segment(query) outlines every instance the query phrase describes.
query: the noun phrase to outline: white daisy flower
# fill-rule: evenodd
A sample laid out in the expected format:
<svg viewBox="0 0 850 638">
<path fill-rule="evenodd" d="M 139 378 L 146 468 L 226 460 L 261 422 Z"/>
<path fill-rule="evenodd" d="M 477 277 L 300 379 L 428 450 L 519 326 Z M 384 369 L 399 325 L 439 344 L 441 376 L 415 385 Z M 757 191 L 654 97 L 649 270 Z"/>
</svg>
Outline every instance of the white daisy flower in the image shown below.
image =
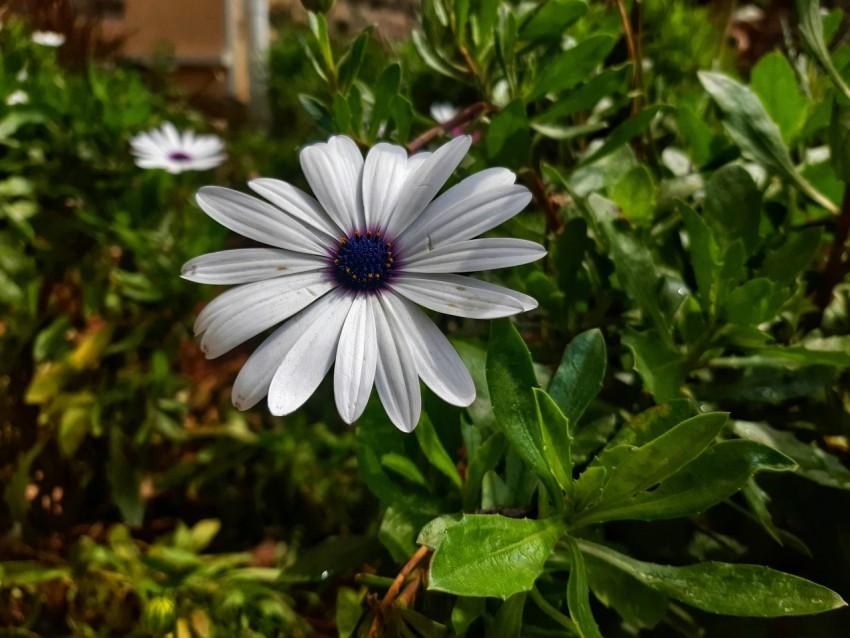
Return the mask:
<svg viewBox="0 0 850 638">
<path fill-rule="evenodd" d="M 341 136 L 304 148 L 299 159 L 316 199 L 286 182 L 265 178 L 250 181 L 249 188 L 272 203 L 229 189 L 213 186 L 201 188 L 196 199 L 206 213 L 233 231 L 271 247 L 227 251 L 200 256 L 185 264 L 182 277 L 201 284 L 242 284 L 214 299 L 198 316 L 194 329 L 208 358 L 216 357 L 285 320 L 255 351 L 238 374 L 232 390 L 233 403 L 240 411 L 250 408 L 266 396 L 273 415 L 291 414 L 307 400 L 333 365 L 335 403 L 343 420 L 351 424 L 364 412 L 373 384 L 393 424 L 410 433 L 421 414 L 420 379 L 445 401 L 465 408 L 476 398 L 471 376 L 445 336 L 418 306 L 460 317 L 485 319 L 508 316 L 537 307 L 536 300 L 521 293 L 455 273 L 519 265 L 539 259 L 546 253 L 541 245 L 521 239 L 471 239 L 521 212 L 532 196 L 507 168 L 492 168 L 479 172 L 434 198 L 468 151 L 471 141 L 469 136 L 457 137 L 434 152 L 408 156 L 404 148 L 381 142 L 364 158 L 353 140 Z"/>
<path fill-rule="evenodd" d="M 180 133 L 171 122 L 166 122 L 159 128 L 138 135 L 131 139 L 132 153 L 136 156 L 135 165 L 145 169 L 164 169 L 173 174 L 177 174 L 187 171 L 200 171 L 215 168 L 227 158 L 223 150 L 224 146 L 221 139 L 214 135 L 197 135 L 191 130 Z"/>
<path fill-rule="evenodd" d="M 429 110 L 432 118 L 439 124 L 445 124 L 454 118 L 459 111 L 454 105 L 446 102 L 438 102 L 431 105 Z"/>
<path fill-rule="evenodd" d="M 34 43 L 42 46 L 51 47 L 60 47 L 65 43 L 66 39 L 65 35 L 56 32 L 48 31 L 36 31 L 32 33 L 31 38 Z"/>
<path fill-rule="evenodd" d="M 25 104 L 29 102 L 29 98 L 26 92 L 22 90 L 17 90 L 12 93 L 6 98 L 5 103 L 10 106 L 19 105 Z"/>
</svg>

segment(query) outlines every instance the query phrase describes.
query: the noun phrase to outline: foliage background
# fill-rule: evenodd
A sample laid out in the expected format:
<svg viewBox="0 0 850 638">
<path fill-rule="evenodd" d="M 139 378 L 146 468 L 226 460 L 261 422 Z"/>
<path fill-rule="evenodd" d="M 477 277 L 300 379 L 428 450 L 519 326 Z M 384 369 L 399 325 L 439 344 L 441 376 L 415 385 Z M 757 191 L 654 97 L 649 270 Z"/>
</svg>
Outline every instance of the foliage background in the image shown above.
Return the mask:
<svg viewBox="0 0 850 638">
<path fill-rule="evenodd" d="M 847 241 L 850 49 L 846 14 L 764 2 L 761 22 L 736 20 L 735 3 L 653 2 L 449 2 L 423 1 L 414 38 L 393 43 L 371 29 L 358 36 L 330 32 L 320 13 L 307 25 L 283 24 L 270 57 L 272 132 L 239 121 L 220 123 L 231 159 L 214 173 L 174 176 L 135 169 L 127 149 L 130 136 L 166 120 L 207 132 L 213 127 L 163 75 L 139 72 L 123 63 L 36 46 L 24 21 L 7 19 L 0 34 L 0 379 L 0 625 L 19 636 L 300 635 L 591 635 L 596 622 L 602 635 L 841 636 L 848 612 L 774 619 L 721 616 L 687 607 L 588 559 L 593 622 L 582 616 L 582 599 L 571 541 L 561 541 L 543 565 L 520 564 L 535 589 L 488 598 L 427 591 L 426 562 L 412 564 L 407 588 L 392 593 L 391 582 L 418 549 L 417 535 L 432 518 L 462 512 L 538 524 L 557 506 L 498 397 L 521 397 L 539 382 L 570 418 L 568 508 L 580 490 L 590 504 L 612 486 L 592 486 L 586 467 L 617 468 L 616 446 L 638 449 L 671 425 L 658 416 L 730 412 L 721 440 L 751 440 L 785 456 L 761 456 L 714 508 L 691 502 L 674 520 L 597 520 L 575 534 L 643 561 L 683 566 L 711 560 L 764 565 L 809 579 L 848 596 L 848 454 L 850 335 Z M 217 291 L 179 280 L 180 265 L 194 255 L 243 244 L 204 216 L 191 200 L 197 187 L 211 182 L 243 190 L 246 179 L 267 174 L 306 187 L 297 164 L 297 148 L 335 132 L 351 135 L 365 147 L 382 138 L 417 149 L 444 140 L 458 127 L 478 138 L 457 179 L 488 166 L 510 166 L 536 195 L 531 208 L 498 232 L 545 243 L 550 255 L 541 263 L 485 275 L 538 298 L 541 308 L 509 324 L 440 320 L 473 372 L 480 399 L 463 413 L 426 396 L 426 416 L 413 437 L 399 434 L 374 404 L 354 431 L 338 421 L 327 382 L 297 415 L 272 419 L 262 408 L 239 414 L 229 404 L 229 387 L 253 342 L 215 361 L 205 361 L 190 331 L 195 315 Z M 441 130 L 428 113 L 437 100 L 469 108 Z M 695 482 L 704 491 L 720 485 L 722 474 L 705 471 Z M 773 43 L 736 50 L 728 36 Z M 5 104 L 16 89 L 28 93 L 27 105 Z M 581 520 L 577 505 L 566 524 Z"/>
</svg>

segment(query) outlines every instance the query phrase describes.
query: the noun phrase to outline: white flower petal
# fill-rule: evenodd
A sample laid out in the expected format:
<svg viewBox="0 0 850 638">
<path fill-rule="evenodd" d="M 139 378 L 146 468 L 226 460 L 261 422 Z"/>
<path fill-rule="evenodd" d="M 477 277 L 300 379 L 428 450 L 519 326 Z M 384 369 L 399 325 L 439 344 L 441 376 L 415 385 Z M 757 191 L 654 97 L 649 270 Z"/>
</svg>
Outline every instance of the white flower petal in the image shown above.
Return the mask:
<svg viewBox="0 0 850 638">
<path fill-rule="evenodd" d="M 349 234 L 356 230 L 365 228 L 365 218 L 363 207 L 361 189 L 361 179 L 364 162 L 362 155 L 354 142 L 349 138 L 342 136 L 331 137 L 328 143 L 318 143 L 305 147 L 300 154 L 301 165 L 306 178 L 318 201 L 338 226 Z"/>
<path fill-rule="evenodd" d="M 216 358 L 247 340 L 297 313 L 337 286 L 323 272 L 312 272 L 280 277 L 276 279 L 245 284 L 230 290 L 210 302 L 199 315 L 195 324 L 195 334 L 203 333 L 201 347 L 207 358 Z"/>
<path fill-rule="evenodd" d="M 175 126 L 170 122 L 165 122 L 162 126 L 162 132 L 169 145 L 173 149 L 178 149 L 182 147 L 180 134 L 178 132 Z"/>
<path fill-rule="evenodd" d="M 271 382 L 268 401 L 270 412 L 277 416 L 289 414 L 299 408 L 313 393 L 327 373 L 334 361 L 342 327 L 353 303 L 354 295 L 341 293 L 333 296 L 332 303 L 327 304 L 324 312 L 315 319 L 312 324 L 306 327 L 285 355 Z"/>
<path fill-rule="evenodd" d="M 269 178 L 261 178 L 249 182 L 249 187 L 255 192 L 300 221 L 313 227 L 323 232 L 335 240 L 345 233 L 345 229 L 340 228 L 329 216 L 314 198 L 303 191 L 283 181 Z"/>
<path fill-rule="evenodd" d="M 252 354 L 239 372 L 232 389 L 232 403 L 238 410 L 246 410 L 252 407 L 268 394 L 271 383 L 286 354 L 310 326 L 314 325 L 332 306 L 338 305 L 344 293 L 334 291 L 321 298 L 288 321 L 268 337 Z"/>
<path fill-rule="evenodd" d="M 388 221 L 397 203 L 407 176 L 408 157 L 406 151 L 401 147 L 385 143 L 381 143 L 374 146 L 369 152 L 366 158 L 363 171 L 363 201 L 367 228 L 382 231 L 386 229 Z"/>
<path fill-rule="evenodd" d="M 404 336 L 405 326 L 397 324 L 383 296 L 378 296 L 379 303 L 373 306 L 378 346 L 378 359 L 375 378 L 376 389 L 389 418 L 396 427 L 405 432 L 410 432 L 417 426 L 421 413 L 421 397 L 415 361 Z"/>
<path fill-rule="evenodd" d="M 339 414 L 345 422 L 351 424 L 361 416 L 368 402 L 375 376 L 378 354 L 375 322 L 372 306 L 375 302 L 372 295 L 360 293 L 354 300 L 342 330 L 336 355 L 334 378 L 334 389 L 335 401 Z"/>
<path fill-rule="evenodd" d="M 274 248 L 249 248 L 223 251 L 202 255 L 191 260 L 183 266 L 181 276 L 185 279 L 198 283 L 223 285 L 228 284 L 241 284 L 309 271 L 321 269 L 327 266 L 327 260 L 321 257 Z"/>
<path fill-rule="evenodd" d="M 524 186 L 514 184 L 515 175 L 506 169 L 487 169 L 462 181 L 432 202 L 422 214 L 397 240 L 408 258 L 423 251 L 432 250 L 438 246 L 472 238 L 496 226 L 520 212 L 530 202 L 531 194 Z"/>
<path fill-rule="evenodd" d="M 307 227 L 278 209 L 260 200 L 238 191 L 216 186 L 208 186 L 200 189 L 196 196 L 196 200 L 203 210 L 214 219 L 226 227 L 244 236 L 262 243 L 294 251 L 319 255 L 328 255 L 327 237 L 315 230 Z"/>
<path fill-rule="evenodd" d="M 543 257 L 547 252 L 541 245 L 527 240 L 511 238 L 486 238 L 464 241 L 442 246 L 428 252 L 422 252 L 411 258 L 405 258 L 403 265 L 403 272 L 440 273 L 471 272 L 508 267 L 532 262 Z"/>
<path fill-rule="evenodd" d="M 436 394 L 450 404 L 462 407 L 469 406 L 474 401 L 476 393 L 473 381 L 468 370 L 458 354 L 435 324 L 416 306 L 399 295 L 390 293 L 384 296 L 385 306 L 392 310 L 398 325 L 406 326 L 404 334 L 416 364 L 418 374 L 426 385 Z"/>
<path fill-rule="evenodd" d="M 387 284 L 391 289 L 418 304 L 435 311 L 456 316 L 480 319 L 490 319 L 508 316 L 537 307 L 537 302 L 531 297 L 506 288 L 460 275 L 415 274 L 399 273 Z"/>
<path fill-rule="evenodd" d="M 398 202 L 389 220 L 386 230 L 387 237 L 398 237 L 422 212 L 436 195 L 454 171 L 467 152 L 471 144 L 471 136 L 458 136 L 437 150 L 423 161 L 410 158 L 414 161 L 415 171 L 411 172 L 402 189 Z"/>
</svg>

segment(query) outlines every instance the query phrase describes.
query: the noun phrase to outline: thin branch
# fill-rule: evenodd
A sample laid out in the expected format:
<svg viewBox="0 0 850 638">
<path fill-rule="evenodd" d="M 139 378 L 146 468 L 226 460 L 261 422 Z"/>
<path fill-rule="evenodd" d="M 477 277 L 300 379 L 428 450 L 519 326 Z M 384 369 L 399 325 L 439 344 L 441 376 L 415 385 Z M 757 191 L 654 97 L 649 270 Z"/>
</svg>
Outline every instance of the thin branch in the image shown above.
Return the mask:
<svg viewBox="0 0 850 638">
<path fill-rule="evenodd" d="M 401 569 L 386 593 L 380 604 L 375 610 L 375 617 L 369 630 L 368 634 L 368 638 L 378 638 L 382 620 L 387 616 L 393 603 L 398 596 L 401 589 L 410 574 L 416 569 L 419 564 L 427 555 L 430 550 L 427 546 L 422 546 Z M 404 594 L 405 600 L 409 600 L 412 596 L 412 592 L 405 590 Z M 418 578 L 416 582 L 418 587 Z"/>
<path fill-rule="evenodd" d="M 484 113 L 496 112 L 498 108 L 487 102 L 482 101 L 469 106 L 461 110 L 451 119 L 427 131 L 408 144 L 407 148 L 409 153 L 414 153 L 442 134 L 453 130 L 475 119 Z"/>
</svg>

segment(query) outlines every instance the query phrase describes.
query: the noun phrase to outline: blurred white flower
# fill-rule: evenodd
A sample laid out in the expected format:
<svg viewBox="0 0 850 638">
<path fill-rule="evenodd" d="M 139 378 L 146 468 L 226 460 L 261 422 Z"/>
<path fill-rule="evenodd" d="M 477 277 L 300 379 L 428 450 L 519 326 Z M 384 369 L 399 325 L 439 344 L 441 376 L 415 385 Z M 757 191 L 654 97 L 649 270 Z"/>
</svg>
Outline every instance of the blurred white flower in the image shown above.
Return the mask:
<svg viewBox="0 0 850 638">
<path fill-rule="evenodd" d="M 448 122 L 456 116 L 458 112 L 457 108 L 451 104 L 446 102 L 442 102 L 438 103 L 433 103 L 430 107 L 430 116 L 439 124 L 444 124 Z"/>
<path fill-rule="evenodd" d="M 265 178 L 252 181 L 248 186 L 272 204 L 224 187 L 203 187 L 196 196 L 200 207 L 215 220 L 236 232 L 271 247 L 233 250 L 200 256 L 185 264 L 182 277 L 199 283 L 240 285 L 214 299 L 199 315 L 194 327 L 207 358 L 214 358 L 284 321 L 253 353 L 236 378 L 231 395 L 235 406 L 244 411 L 267 395 L 271 414 L 286 415 L 302 406 L 333 365 L 336 409 L 348 424 L 362 415 L 374 385 L 392 423 L 407 433 L 417 425 L 421 412 L 420 379 L 445 402 L 468 407 L 476 396 L 471 376 L 448 340 L 417 305 L 455 316 L 483 319 L 504 317 L 537 307 L 536 300 L 515 291 L 455 273 L 512 266 L 537 260 L 546 253 L 542 246 L 526 240 L 503 238 L 471 239 L 519 213 L 532 197 L 507 168 L 493 168 L 474 174 L 434 199 L 467 152 L 472 138 L 459 136 L 435 151 L 408 156 L 404 148 L 384 143 L 372 147 L 365 159 L 352 139 L 341 136 L 303 148 L 300 158 L 304 174 L 317 199 L 285 182 Z"/>
<path fill-rule="evenodd" d="M 16 90 L 7 97 L 5 103 L 10 106 L 19 105 L 25 104 L 29 102 L 29 97 L 24 91 L 20 90 Z"/>
<path fill-rule="evenodd" d="M 67 38 L 63 34 L 50 31 L 36 31 L 32 33 L 32 41 L 37 44 L 49 47 L 61 47 L 65 42 Z"/>
<path fill-rule="evenodd" d="M 226 159 L 222 140 L 214 135 L 197 135 L 191 130 L 179 132 L 172 123 L 166 122 L 158 129 L 154 129 L 136 136 L 130 142 L 137 166 L 146 169 L 163 169 L 174 175 L 186 171 L 200 171 L 215 168 Z"/>
</svg>

